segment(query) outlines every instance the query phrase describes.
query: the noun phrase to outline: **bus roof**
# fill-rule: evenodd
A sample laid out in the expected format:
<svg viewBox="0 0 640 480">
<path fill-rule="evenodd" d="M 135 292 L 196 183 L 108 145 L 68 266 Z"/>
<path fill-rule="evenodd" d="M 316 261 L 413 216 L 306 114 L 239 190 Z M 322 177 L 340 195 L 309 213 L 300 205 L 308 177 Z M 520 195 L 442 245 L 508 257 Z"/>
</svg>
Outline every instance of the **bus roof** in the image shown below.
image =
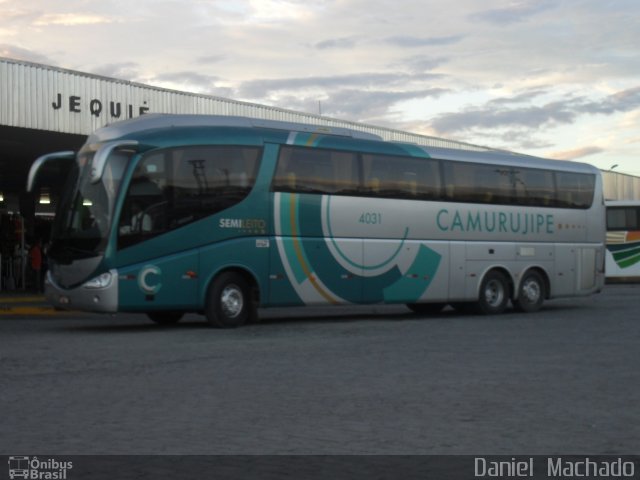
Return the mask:
<svg viewBox="0 0 640 480">
<path fill-rule="evenodd" d="M 476 151 L 451 148 L 434 147 L 410 143 L 385 141 L 379 135 L 348 128 L 268 120 L 246 117 L 219 115 L 174 114 L 160 114 L 152 113 L 131 119 L 117 122 L 98 129 L 89 137 L 87 143 L 100 143 L 154 130 L 191 127 L 228 127 L 273 130 L 284 132 L 300 132 L 331 136 L 344 137 L 360 140 L 398 145 L 410 145 L 413 151 L 422 150 L 428 157 L 449 160 L 477 163 L 486 163 L 509 166 L 517 165 L 526 168 L 542 168 L 580 173 L 600 173 L 596 167 L 584 163 L 569 161 L 547 159 L 501 150 Z"/>
<path fill-rule="evenodd" d="M 177 127 L 223 127 L 256 128 L 313 133 L 324 135 L 332 135 L 360 139 L 382 141 L 381 137 L 374 134 L 347 128 L 258 119 L 246 117 L 214 115 L 176 114 L 146 114 L 139 117 L 114 123 L 97 130 L 90 136 L 90 142 L 101 142 L 111 140 L 132 134 L 150 130 Z"/>
<path fill-rule="evenodd" d="M 640 206 L 640 200 L 605 200 L 605 205 L 608 207 L 619 207 L 636 206 Z"/>
<path fill-rule="evenodd" d="M 490 151 L 473 151 L 434 147 L 418 146 L 423 150 L 431 157 L 446 160 L 450 160 L 473 163 L 486 163 L 500 165 L 511 166 L 515 165 L 526 168 L 543 168 L 553 170 L 559 170 L 578 173 L 584 173 L 599 174 L 599 169 L 589 164 L 571 161 L 550 159 L 500 150 Z"/>
</svg>

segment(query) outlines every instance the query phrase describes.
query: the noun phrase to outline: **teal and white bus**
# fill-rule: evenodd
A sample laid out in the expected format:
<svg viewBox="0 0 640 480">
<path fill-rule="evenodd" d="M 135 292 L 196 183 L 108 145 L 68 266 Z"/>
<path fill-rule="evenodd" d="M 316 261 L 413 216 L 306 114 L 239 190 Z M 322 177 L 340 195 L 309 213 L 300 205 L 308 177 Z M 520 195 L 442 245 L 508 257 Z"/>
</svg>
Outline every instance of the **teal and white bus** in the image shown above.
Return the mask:
<svg viewBox="0 0 640 480">
<path fill-rule="evenodd" d="M 46 298 L 57 307 L 104 312 L 144 312 L 157 323 L 176 323 L 185 312 L 202 312 L 214 327 L 236 327 L 256 317 L 257 307 L 316 305 L 402 303 L 418 313 L 436 312 L 448 304 L 492 314 L 502 313 L 511 301 L 517 310 L 535 311 L 549 298 L 586 295 L 600 291 L 604 283 L 605 211 L 599 170 L 586 164 L 549 160 L 494 151 L 480 152 L 436 148 L 387 141 L 355 130 L 234 117 L 154 114 L 113 124 L 95 131 L 78 153 L 61 152 L 38 158 L 30 172 L 28 188 L 32 188 L 39 168 L 48 161 L 68 161 L 72 169 L 55 217 L 50 248 L 50 269 L 46 279 Z"/>
<path fill-rule="evenodd" d="M 640 201 L 606 201 L 607 214 L 606 259 L 605 270 L 607 279 L 625 281 L 629 280 L 634 281 L 640 280 Z"/>
</svg>

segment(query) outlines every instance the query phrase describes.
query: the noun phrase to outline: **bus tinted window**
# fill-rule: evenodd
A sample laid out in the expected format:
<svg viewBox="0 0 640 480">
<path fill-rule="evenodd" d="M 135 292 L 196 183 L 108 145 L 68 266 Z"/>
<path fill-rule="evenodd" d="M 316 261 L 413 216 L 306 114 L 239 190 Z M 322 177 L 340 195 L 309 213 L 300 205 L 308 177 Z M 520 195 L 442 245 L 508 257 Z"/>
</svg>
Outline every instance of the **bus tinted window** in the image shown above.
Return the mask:
<svg viewBox="0 0 640 480">
<path fill-rule="evenodd" d="M 402 198 L 422 200 L 438 200 L 458 202 L 586 209 L 592 205 L 595 188 L 595 175 L 511 166 L 464 162 L 423 158 L 346 152 L 303 147 L 282 146 L 272 187 L 273 191 L 308 193 L 370 196 L 384 198 Z"/>
<path fill-rule="evenodd" d="M 260 148 L 251 147 L 206 146 L 170 149 L 151 153 L 141 159 L 133 175 L 121 215 L 119 229 L 119 247 L 129 246 L 151 237 L 180 227 L 235 205 L 247 196 L 255 182 L 259 164 Z"/>
<path fill-rule="evenodd" d="M 445 199 L 452 201 L 474 203 L 507 204 L 515 204 L 531 206 L 573 208 L 587 209 L 592 205 L 595 188 L 595 175 L 585 174 L 495 165 L 477 164 L 443 161 Z"/>
<path fill-rule="evenodd" d="M 612 231 L 619 230 L 617 231 L 640 230 L 640 208 L 636 207 L 607 207 L 607 230 Z"/>
<path fill-rule="evenodd" d="M 534 169 L 525 169 L 517 168 L 513 170 L 513 181 L 516 194 L 516 202 L 521 205 L 542 206 L 553 206 L 555 202 L 555 188 L 553 172 L 544 170 Z"/>
<path fill-rule="evenodd" d="M 356 153 L 328 150 L 285 146 L 281 148 L 273 184 L 273 191 L 330 194 L 354 194 L 359 190 L 357 157 Z"/>
<path fill-rule="evenodd" d="M 444 162 L 444 175 L 446 198 L 453 201 L 480 203 L 512 203 L 514 197 L 513 178 L 510 168 L 493 165 L 475 164 L 456 162 Z"/>
<path fill-rule="evenodd" d="M 595 175 L 564 172 L 556 172 L 555 176 L 556 180 L 557 196 L 557 206 L 568 208 L 587 208 L 591 206 L 593 200 L 595 185 Z"/>
<path fill-rule="evenodd" d="M 440 195 L 440 177 L 438 161 L 429 159 L 409 157 L 397 157 L 380 155 L 364 154 L 362 157 L 364 190 L 365 194 L 389 198 L 430 199 L 438 199 Z"/>
</svg>

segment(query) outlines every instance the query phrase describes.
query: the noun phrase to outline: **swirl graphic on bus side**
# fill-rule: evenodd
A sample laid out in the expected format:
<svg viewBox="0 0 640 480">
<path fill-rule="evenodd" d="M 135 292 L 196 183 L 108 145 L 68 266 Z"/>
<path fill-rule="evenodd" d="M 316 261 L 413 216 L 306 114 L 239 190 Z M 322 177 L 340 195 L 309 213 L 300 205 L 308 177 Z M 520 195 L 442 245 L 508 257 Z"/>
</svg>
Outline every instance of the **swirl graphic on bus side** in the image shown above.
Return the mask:
<svg viewBox="0 0 640 480">
<path fill-rule="evenodd" d="M 400 227 L 391 239 L 385 241 L 369 240 L 365 231 L 361 231 L 360 235 L 344 235 L 334 236 L 335 231 L 331 226 L 333 218 L 329 210 L 331 202 L 327 195 L 310 195 L 286 193 L 274 193 L 274 218 L 277 248 L 284 269 L 292 287 L 302 302 L 306 304 L 341 303 L 409 302 L 418 300 L 425 292 L 435 275 L 442 256 L 418 240 L 408 241 L 408 226 Z M 365 250 L 372 253 L 365 256 Z M 347 216 L 354 215 L 352 210 Z"/>
</svg>

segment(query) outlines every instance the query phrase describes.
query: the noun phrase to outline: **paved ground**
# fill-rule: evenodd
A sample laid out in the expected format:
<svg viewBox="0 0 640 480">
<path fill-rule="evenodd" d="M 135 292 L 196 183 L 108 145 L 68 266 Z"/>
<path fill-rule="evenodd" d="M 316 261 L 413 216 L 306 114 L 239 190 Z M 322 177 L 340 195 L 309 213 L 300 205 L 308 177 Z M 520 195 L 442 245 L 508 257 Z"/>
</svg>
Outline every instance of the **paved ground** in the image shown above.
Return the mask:
<svg viewBox="0 0 640 480">
<path fill-rule="evenodd" d="M 533 315 L 469 316 L 447 311 L 432 317 L 412 316 L 402 307 L 379 307 L 324 309 L 294 309 L 262 312 L 263 323 L 235 330 L 209 329 L 197 315 L 174 328 L 160 328 L 138 315 L 106 316 L 50 312 L 26 314 L 6 309 L 0 315 L 0 454 L 14 454 L 236 454 L 476 454 L 637 453 L 640 449 L 640 314 L 640 285 L 608 286 L 605 293 L 584 299 L 549 302 L 543 311 Z"/>
</svg>

